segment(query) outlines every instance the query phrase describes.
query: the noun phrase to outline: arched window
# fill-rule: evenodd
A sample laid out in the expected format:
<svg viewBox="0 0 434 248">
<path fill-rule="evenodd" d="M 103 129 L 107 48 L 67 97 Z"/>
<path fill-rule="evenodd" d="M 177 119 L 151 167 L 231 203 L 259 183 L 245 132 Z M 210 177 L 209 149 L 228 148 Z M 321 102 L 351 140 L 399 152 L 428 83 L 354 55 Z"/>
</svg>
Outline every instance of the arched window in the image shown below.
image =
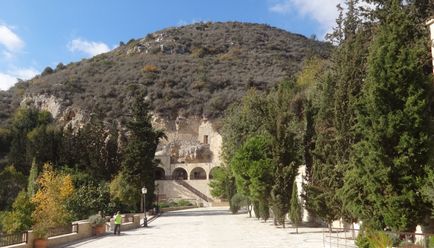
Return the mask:
<svg viewBox="0 0 434 248">
<path fill-rule="evenodd" d="M 190 173 L 190 180 L 203 180 L 207 179 L 206 173 L 204 169 L 200 167 L 197 167 L 193 169 Z"/>
<path fill-rule="evenodd" d="M 155 180 L 165 180 L 165 170 L 163 168 L 159 167 L 157 167 L 154 172 L 155 178 Z"/>
<path fill-rule="evenodd" d="M 172 174 L 173 179 L 178 180 L 187 180 L 187 171 L 185 169 L 181 168 L 176 168 L 173 172 L 173 176 Z"/>
</svg>

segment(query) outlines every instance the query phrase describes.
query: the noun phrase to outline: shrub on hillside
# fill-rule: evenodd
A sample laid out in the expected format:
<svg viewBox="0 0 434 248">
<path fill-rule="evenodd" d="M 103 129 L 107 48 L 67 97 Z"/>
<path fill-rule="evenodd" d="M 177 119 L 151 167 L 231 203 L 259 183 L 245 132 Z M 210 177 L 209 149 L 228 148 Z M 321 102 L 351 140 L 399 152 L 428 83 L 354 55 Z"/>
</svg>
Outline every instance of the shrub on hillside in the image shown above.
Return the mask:
<svg viewBox="0 0 434 248">
<path fill-rule="evenodd" d="M 152 64 L 148 64 L 144 66 L 143 69 L 144 72 L 156 73 L 160 72 L 159 71 L 158 67 Z"/>
</svg>

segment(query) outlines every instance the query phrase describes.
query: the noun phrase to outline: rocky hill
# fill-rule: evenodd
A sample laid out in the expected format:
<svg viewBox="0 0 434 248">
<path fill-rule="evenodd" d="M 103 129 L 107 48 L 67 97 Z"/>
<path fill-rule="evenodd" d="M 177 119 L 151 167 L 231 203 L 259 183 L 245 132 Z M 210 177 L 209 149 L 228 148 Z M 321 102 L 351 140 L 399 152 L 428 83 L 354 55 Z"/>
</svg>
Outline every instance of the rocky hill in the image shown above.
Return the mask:
<svg viewBox="0 0 434 248">
<path fill-rule="evenodd" d="M 46 68 L 42 74 L 28 81 L 19 83 L 9 91 L 0 91 L 0 124 L 6 120 L 20 104 L 32 104 L 41 108 L 49 109 L 57 118 L 66 121 L 81 121 L 91 113 L 100 113 L 108 120 L 115 119 L 122 120 L 128 110 L 132 95 L 139 91 L 145 92 L 152 103 L 154 109 L 163 118 L 173 120 L 178 116 L 205 116 L 211 119 L 220 117 L 229 104 L 241 98 L 248 88 L 253 87 L 262 90 L 270 89 L 277 83 L 294 75 L 300 68 L 305 59 L 312 56 L 328 57 L 332 49 L 331 45 L 265 25 L 233 22 L 223 23 L 201 23 L 180 27 L 170 28 L 149 34 L 144 38 L 131 40 L 125 44 L 121 42 L 117 48 L 110 52 L 67 65 L 60 64 L 55 68 Z"/>
</svg>

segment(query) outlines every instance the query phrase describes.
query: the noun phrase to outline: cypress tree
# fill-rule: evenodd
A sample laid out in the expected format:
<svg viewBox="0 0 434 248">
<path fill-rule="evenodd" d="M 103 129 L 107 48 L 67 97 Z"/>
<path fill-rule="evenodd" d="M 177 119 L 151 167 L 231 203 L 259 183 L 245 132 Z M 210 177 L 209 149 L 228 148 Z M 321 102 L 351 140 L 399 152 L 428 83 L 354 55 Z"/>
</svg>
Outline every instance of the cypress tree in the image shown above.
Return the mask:
<svg viewBox="0 0 434 248">
<path fill-rule="evenodd" d="M 155 152 L 160 139 L 165 137 L 165 135 L 161 130 L 157 130 L 152 127 L 151 119 L 150 106 L 148 102 L 144 101 L 144 95 L 139 95 L 134 99 L 134 103 L 132 107 L 132 116 L 127 126 L 131 134 L 124 152 L 122 167 L 122 171 L 123 179 L 136 189 L 137 202 L 139 205 L 141 193 L 140 190 L 144 185 L 147 188 L 146 201 L 148 207 L 152 204 L 154 196 L 155 184 L 154 172 L 157 164 L 154 160 Z"/>
<path fill-rule="evenodd" d="M 421 187 L 420 183 L 426 176 L 424 169 L 427 164 L 429 147 L 429 112 L 428 103 L 429 81 L 423 71 L 423 64 L 419 59 L 426 51 L 425 44 L 420 40 L 415 23 L 399 0 L 381 1 L 384 8 L 379 11 L 382 17 L 369 54 L 368 62 L 367 77 L 363 91 L 363 100 L 358 116 L 358 130 L 362 138 L 355 146 L 354 155 L 351 162 L 352 166 L 345 179 L 345 186 L 343 190 L 344 199 L 352 208 L 352 212 L 358 216 L 366 226 L 379 230 L 387 227 L 395 231 L 412 231 L 426 212 L 426 205 L 418 192 Z"/>
</svg>

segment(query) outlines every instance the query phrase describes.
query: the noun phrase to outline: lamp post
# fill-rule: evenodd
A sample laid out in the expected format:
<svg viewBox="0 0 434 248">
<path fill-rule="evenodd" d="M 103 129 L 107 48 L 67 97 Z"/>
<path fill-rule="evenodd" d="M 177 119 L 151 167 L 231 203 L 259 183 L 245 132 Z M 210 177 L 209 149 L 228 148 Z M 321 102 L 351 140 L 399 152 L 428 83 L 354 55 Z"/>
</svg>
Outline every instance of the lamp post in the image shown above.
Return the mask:
<svg viewBox="0 0 434 248">
<path fill-rule="evenodd" d="M 146 208 L 146 197 L 147 189 L 146 187 L 142 187 L 141 192 L 142 190 L 143 198 L 144 212 L 144 216 L 143 227 L 147 227 L 147 223 Z"/>
</svg>

